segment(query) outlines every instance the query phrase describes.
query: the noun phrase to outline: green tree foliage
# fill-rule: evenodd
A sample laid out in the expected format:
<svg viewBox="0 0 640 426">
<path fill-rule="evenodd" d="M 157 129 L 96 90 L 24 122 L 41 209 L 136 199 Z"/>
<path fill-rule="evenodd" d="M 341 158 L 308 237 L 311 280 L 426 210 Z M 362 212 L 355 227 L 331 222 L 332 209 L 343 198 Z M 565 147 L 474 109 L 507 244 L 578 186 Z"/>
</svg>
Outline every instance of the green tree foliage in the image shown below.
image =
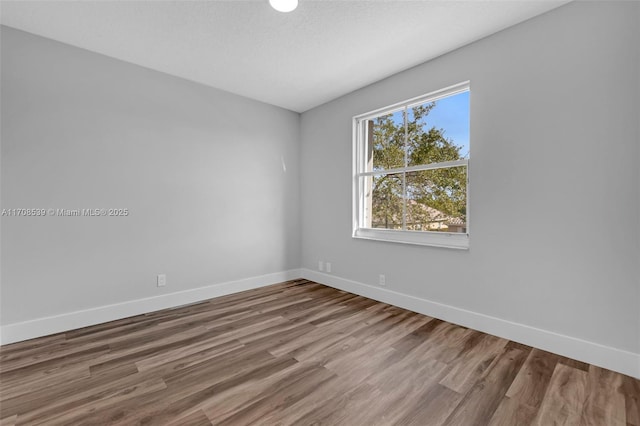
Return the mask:
<svg viewBox="0 0 640 426">
<path fill-rule="evenodd" d="M 403 210 L 403 180 L 405 185 L 407 220 L 407 229 L 436 230 L 434 224 L 451 222 L 455 217 L 461 222 L 466 222 L 466 166 L 431 170 L 375 176 L 372 183 L 372 227 L 382 227 L 390 229 L 401 229 Z M 373 119 L 372 152 L 374 170 L 386 170 L 406 166 L 413 166 L 461 159 L 460 147 L 454 144 L 453 140 L 446 138 L 444 129 L 438 129 L 433 126 L 429 127 L 427 121 L 428 114 L 437 105 L 433 102 L 408 109 L 406 129 L 401 113 L 390 114 Z"/>
</svg>

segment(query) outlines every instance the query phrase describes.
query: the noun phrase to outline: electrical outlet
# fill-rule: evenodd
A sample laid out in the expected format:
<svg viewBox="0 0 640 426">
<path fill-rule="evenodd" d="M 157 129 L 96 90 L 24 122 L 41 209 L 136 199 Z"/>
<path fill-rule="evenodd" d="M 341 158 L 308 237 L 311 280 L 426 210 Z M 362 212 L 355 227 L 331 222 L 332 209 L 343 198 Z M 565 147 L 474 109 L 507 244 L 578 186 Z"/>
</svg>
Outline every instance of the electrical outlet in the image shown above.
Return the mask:
<svg viewBox="0 0 640 426">
<path fill-rule="evenodd" d="M 318 263 L 318 270 L 320 271 L 324 271 L 324 263 L 321 259 Z"/>
<path fill-rule="evenodd" d="M 332 266 L 330 262 L 326 262 L 325 268 L 326 266 L 326 271 L 327 273 L 331 273 L 332 271 Z"/>
<path fill-rule="evenodd" d="M 381 274 L 379 276 L 379 285 L 381 286 L 385 286 L 386 284 L 386 279 L 385 275 Z"/>
<path fill-rule="evenodd" d="M 166 274 L 160 274 L 158 275 L 157 276 L 157 286 L 160 287 L 166 286 L 167 281 Z"/>
</svg>

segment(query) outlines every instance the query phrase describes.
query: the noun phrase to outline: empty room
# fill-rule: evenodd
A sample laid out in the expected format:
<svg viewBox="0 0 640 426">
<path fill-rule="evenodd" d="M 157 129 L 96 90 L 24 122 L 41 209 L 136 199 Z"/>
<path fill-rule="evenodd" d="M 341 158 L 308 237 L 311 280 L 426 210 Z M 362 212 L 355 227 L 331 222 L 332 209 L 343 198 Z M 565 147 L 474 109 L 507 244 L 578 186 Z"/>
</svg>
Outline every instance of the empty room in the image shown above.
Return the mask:
<svg viewBox="0 0 640 426">
<path fill-rule="evenodd" d="M 640 426 L 640 1 L 563 0 L 60 0 L 34 1 L 0 0 L 0 425 L 417 425 L 540 425 Z"/>
</svg>

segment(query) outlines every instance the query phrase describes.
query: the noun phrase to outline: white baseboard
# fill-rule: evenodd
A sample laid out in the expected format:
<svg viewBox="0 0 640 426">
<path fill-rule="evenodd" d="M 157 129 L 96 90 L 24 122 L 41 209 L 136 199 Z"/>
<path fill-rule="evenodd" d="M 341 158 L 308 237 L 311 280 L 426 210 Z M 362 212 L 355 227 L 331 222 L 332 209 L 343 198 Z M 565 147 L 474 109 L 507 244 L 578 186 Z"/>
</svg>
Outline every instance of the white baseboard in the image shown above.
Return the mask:
<svg viewBox="0 0 640 426">
<path fill-rule="evenodd" d="M 541 329 L 470 311 L 404 294 L 387 289 L 374 286 L 307 269 L 301 269 L 302 277 L 332 287 L 443 320 L 524 344 L 621 373 L 640 379 L 640 354 L 630 352 Z"/>
<path fill-rule="evenodd" d="M 176 307 L 213 298 L 269 285 L 298 278 L 302 275 L 300 269 L 296 269 L 258 276 L 177 292 L 78 311 L 0 326 L 0 344 L 3 345 L 102 323 L 169 308 Z"/>
</svg>

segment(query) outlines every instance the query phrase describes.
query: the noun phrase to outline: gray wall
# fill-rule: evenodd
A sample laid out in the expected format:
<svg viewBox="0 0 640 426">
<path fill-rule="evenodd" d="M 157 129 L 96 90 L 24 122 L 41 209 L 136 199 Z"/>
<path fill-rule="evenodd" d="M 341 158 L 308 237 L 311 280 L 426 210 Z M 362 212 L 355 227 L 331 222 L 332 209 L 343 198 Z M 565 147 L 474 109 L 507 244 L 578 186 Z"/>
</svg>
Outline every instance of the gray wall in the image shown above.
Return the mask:
<svg viewBox="0 0 640 426">
<path fill-rule="evenodd" d="M 86 217 L 2 218 L 2 325 L 276 272 L 299 267 L 299 118 L 297 114 L 2 26 L 2 151 L 2 208 L 129 208 L 130 217 Z M 157 273 L 167 273 L 168 283 L 164 288 L 155 287 Z"/>
<path fill-rule="evenodd" d="M 558 9 L 304 113 L 301 118 L 302 237 L 303 267 L 316 270 L 318 260 L 332 261 L 333 275 L 371 285 L 377 284 L 379 274 L 386 274 L 387 289 L 628 351 L 640 353 L 638 308 L 640 302 L 639 145 L 639 3 L 577 2 Z M 454 84 L 471 79 L 470 250 L 462 251 L 351 239 L 352 116 Z"/>
</svg>

